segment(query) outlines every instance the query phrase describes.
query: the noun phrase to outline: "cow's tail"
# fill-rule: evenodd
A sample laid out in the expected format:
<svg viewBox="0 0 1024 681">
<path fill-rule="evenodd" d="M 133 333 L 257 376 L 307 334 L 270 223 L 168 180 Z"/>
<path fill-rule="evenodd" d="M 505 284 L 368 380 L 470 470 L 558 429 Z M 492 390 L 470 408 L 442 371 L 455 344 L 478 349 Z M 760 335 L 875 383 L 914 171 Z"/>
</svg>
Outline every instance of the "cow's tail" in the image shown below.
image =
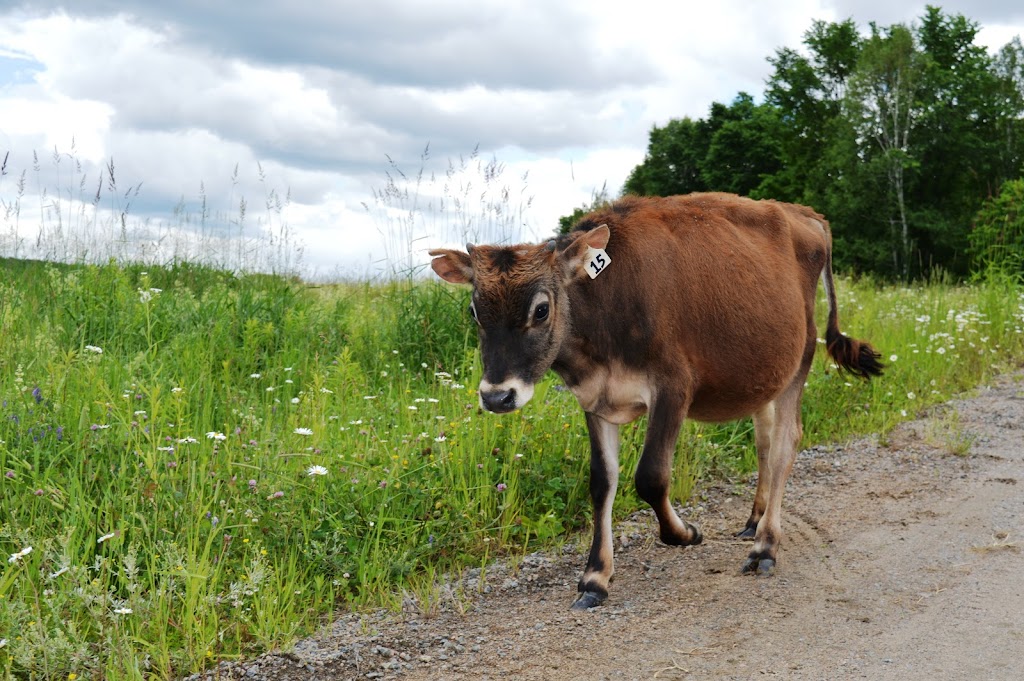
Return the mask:
<svg viewBox="0 0 1024 681">
<path fill-rule="evenodd" d="M 825 339 L 827 351 L 841 371 L 845 371 L 865 379 L 882 374 L 884 367 L 880 360 L 882 356 L 869 343 L 848 337 L 841 332 L 839 325 L 835 286 L 833 277 L 831 248 L 829 247 L 822 276 L 828 304 L 828 319 Z"/>
</svg>

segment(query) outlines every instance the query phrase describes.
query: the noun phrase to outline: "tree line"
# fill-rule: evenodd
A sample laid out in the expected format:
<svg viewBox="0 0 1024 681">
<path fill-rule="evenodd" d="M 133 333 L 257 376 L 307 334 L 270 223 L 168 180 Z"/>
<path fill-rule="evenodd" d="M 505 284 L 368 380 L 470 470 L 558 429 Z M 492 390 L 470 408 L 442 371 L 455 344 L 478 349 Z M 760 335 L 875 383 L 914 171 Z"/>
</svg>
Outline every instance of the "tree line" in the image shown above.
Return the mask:
<svg viewBox="0 0 1024 681">
<path fill-rule="evenodd" d="M 852 20 L 814 23 L 804 36 L 804 51 L 781 47 L 769 59 L 773 69 L 760 102 L 742 92 L 730 104 L 714 103 L 705 119 L 680 118 L 651 129 L 646 157 L 628 176 L 623 192 L 662 196 L 700 191 L 721 191 L 806 204 L 827 215 L 833 229 L 837 267 L 901 280 L 930 275 L 938 268 L 962 277 L 1000 249 L 1024 253 L 1023 209 L 1016 202 L 1024 193 L 1024 52 L 1019 36 L 993 55 L 976 42 L 979 25 L 961 15 L 949 15 L 930 5 L 919 22 L 881 27 L 872 23 L 864 36 Z M 560 220 L 564 230 L 584 211 Z M 598 192 L 593 204 L 607 200 L 607 192 Z"/>
</svg>

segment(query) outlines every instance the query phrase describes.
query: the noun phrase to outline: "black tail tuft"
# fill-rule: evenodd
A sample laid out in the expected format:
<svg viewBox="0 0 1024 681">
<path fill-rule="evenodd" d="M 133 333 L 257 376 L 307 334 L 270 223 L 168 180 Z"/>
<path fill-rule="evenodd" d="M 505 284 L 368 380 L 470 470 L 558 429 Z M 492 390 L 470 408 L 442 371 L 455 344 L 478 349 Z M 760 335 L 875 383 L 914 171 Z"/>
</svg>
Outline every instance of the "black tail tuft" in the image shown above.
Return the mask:
<svg viewBox="0 0 1024 681">
<path fill-rule="evenodd" d="M 839 369 L 866 380 L 882 374 L 885 366 L 880 360 L 882 356 L 869 344 L 846 336 L 830 325 L 826 334 L 826 344 L 827 350 Z"/>
</svg>

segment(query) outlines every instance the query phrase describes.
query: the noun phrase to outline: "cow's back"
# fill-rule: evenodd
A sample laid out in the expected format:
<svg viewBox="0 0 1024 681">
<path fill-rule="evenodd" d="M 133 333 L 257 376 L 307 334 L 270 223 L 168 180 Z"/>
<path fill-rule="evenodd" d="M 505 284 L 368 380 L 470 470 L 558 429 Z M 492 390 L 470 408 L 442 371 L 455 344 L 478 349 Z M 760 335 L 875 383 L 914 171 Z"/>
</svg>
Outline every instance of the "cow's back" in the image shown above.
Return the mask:
<svg viewBox="0 0 1024 681">
<path fill-rule="evenodd" d="M 651 374 L 686 381 L 692 386 L 691 418 L 718 421 L 745 415 L 786 386 L 798 368 L 806 347 L 817 281 L 829 243 L 827 224 L 819 214 L 800 206 L 713 193 L 661 198 L 628 197 L 580 221 L 581 230 L 607 223 L 612 233 L 607 249 L 613 263 L 594 280 L 583 280 L 571 290 L 575 334 L 582 338 L 581 349 L 594 355 L 597 362 L 618 361 Z"/>
</svg>

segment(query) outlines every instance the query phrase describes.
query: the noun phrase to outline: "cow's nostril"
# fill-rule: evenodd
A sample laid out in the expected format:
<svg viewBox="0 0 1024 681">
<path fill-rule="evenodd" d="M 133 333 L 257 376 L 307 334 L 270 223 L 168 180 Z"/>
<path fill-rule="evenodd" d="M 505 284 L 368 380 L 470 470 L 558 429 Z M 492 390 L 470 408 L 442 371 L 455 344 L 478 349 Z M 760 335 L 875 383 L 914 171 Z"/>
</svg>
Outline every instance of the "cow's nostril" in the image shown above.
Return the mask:
<svg viewBox="0 0 1024 681">
<path fill-rule="evenodd" d="M 513 411 L 516 407 L 516 392 L 512 389 L 507 390 L 503 390 L 481 393 L 482 402 L 484 407 L 491 412 L 502 413 Z"/>
</svg>

